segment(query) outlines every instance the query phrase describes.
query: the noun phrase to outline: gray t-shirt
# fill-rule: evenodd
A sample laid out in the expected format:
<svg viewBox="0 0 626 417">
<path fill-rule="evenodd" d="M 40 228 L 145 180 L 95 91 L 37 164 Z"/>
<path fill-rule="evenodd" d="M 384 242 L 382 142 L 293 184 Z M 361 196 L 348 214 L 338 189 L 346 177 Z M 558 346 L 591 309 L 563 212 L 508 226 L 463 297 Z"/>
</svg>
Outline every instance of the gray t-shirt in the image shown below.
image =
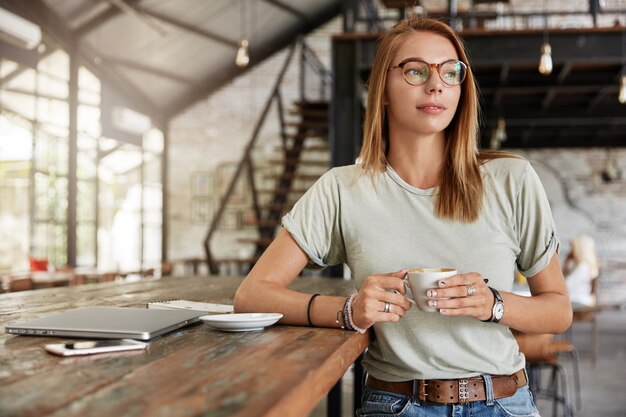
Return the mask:
<svg viewBox="0 0 626 417">
<path fill-rule="evenodd" d="M 489 285 L 502 291 L 512 291 L 515 267 L 526 276 L 533 276 L 547 266 L 559 243 L 547 197 L 538 177 L 528 161 L 522 159 L 502 158 L 489 161 L 481 166 L 484 182 L 483 206 L 478 220 L 472 224 L 441 219 L 435 215 L 433 200 L 437 188 L 424 190 L 416 188 L 403 181 L 389 165 L 384 173 L 364 174 L 359 164 L 332 169 L 321 177 L 283 218 L 282 224 L 308 256 L 312 265 L 321 267 L 342 263 L 349 265 L 358 289 L 368 275 L 395 272 L 404 268 L 452 266 L 461 273 L 478 272 L 489 279 Z M 364 361 L 367 371 L 374 377 L 389 381 L 441 378 L 461 378 L 482 374 L 512 374 L 525 366 L 525 361 L 508 326 L 484 322 L 468 317 L 444 317 L 437 313 L 424 313 L 413 306 L 398 323 L 378 323 L 373 326 L 376 337 L 367 350 Z"/>
</svg>

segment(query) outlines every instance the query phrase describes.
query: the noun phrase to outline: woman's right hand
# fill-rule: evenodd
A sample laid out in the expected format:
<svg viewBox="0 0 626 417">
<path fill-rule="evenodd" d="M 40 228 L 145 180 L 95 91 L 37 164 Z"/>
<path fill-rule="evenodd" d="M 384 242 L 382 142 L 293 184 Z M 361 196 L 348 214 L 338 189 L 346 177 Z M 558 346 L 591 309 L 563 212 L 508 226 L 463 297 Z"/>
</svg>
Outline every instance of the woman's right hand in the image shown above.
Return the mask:
<svg viewBox="0 0 626 417">
<path fill-rule="evenodd" d="M 363 284 L 354 298 L 352 304 L 352 317 L 355 325 L 363 329 L 367 329 L 377 322 L 396 322 L 413 306 L 405 296 L 406 290 L 403 280 L 407 272 L 405 269 L 397 272 L 380 275 L 372 275 L 365 278 Z M 389 303 L 390 307 L 389 312 L 385 312 L 385 303 Z"/>
</svg>

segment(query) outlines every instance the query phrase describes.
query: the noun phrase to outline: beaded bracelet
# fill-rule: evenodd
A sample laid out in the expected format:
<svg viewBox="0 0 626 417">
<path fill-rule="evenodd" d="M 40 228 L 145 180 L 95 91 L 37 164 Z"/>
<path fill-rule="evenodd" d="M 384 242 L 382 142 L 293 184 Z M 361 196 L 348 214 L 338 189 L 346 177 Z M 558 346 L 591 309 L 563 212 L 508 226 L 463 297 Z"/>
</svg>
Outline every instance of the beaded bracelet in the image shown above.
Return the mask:
<svg viewBox="0 0 626 417">
<path fill-rule="evenodd" d="M 343 313 L 345 325 L 348 330 L 354 330 L 348 318 L 349 316 L 349 305 L 350 297 L 347 297 L 343 308 Z"/>
<path fill-rule="evenodd" d="M 348 321 L 351 327 L 356 331 L 362 334 L 366 333 L 366 329 L 363 329 L 359 327 L 354 323 L 352 315 L 353 311 L 352 310 L 352 303 L 354 298 L 356 294 L 354 294 L 349 297 L 347 303 Z"/>
<path fill-rule="evenodd" d="M 349 297 L 347 297 L 341 310 L 338 311 L 336 317 L 336 324 L 339 324 L 341 329 L 354 330 L 350 325 L 349 321 L 347 319 L 347 305 Z M 340 320 L 340 316 L 341 318 L 341 323 Z"/>
</svg>

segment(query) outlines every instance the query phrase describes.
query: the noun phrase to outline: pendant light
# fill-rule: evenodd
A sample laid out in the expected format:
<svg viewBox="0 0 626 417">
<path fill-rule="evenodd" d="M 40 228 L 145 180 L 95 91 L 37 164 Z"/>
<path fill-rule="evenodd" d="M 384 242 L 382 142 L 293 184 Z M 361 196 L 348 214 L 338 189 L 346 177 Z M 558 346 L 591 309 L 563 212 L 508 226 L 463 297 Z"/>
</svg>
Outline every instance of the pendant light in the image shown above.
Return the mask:
<svg viewBox="0 0 626 417">
<path fill-rule="evenodd" d="M 245 4 L 245 0 L 241 0 L 240 4 L 241 16 L 241 39 L 240 39 L 235 62 L 238 67 L 243 68 L 248 65 L 250 60 L 249 56 L 248 47 L 248 41 L 246 37 L 246 32 L 245 27 L 246 23 Z"/>
<path fill-rule="evenodd" d="M 542 75 L 547 76 L 551 74 L 553 69 L 553 63 L 551 53 L 551 46 L 548 42 L 544 42 L 541 46 L 541 56 L 538 69 Z"/>
<path fill-rule="evenodd" d="M 244 38 L 240 40 L 235 62 L 238 67 L 246 67 L 249 63 L 248 44 L 248 40 Z"/>
<path fill-rule="evenodd" d="M 548 40 L 548 19 L 547 12 L 545 9 L 545 2 L 544 5 L 544 17 L 545 21 L 544 30 L 544 38 L 540 48 L 541 54 L 538 69 L 541 75 L 547 76 L 551 74 L 553 69 L 553 63 L 551 53 L 551 46 Z"/>
</svg>

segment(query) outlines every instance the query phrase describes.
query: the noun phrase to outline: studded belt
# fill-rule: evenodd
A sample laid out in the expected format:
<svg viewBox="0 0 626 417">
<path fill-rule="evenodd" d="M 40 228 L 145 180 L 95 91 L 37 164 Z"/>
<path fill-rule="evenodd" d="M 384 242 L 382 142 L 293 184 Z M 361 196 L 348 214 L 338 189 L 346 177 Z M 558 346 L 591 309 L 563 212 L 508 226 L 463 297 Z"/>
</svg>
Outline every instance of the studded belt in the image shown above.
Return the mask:
<svg viewBox="0 0 626 417">
<path fill-rule="evenodd" d="M 445 380 L 415 380 L 395 382 L 382 381 L 369 375 L 365 387 L 410 396 L 414 396 L 414 388 L 417 398 L 421 401 L 448 404 L 465 404 L 476 401 L 485 401 L 487 397 L 484 379 L 479 377 Z M 527 385 L 527 378 L 523 369 L 511 375 L 495 375 L 491 377 L 494 395 L 495 399 L 507 397 L 514 395 L 517 389 Z"/>
</svg>

